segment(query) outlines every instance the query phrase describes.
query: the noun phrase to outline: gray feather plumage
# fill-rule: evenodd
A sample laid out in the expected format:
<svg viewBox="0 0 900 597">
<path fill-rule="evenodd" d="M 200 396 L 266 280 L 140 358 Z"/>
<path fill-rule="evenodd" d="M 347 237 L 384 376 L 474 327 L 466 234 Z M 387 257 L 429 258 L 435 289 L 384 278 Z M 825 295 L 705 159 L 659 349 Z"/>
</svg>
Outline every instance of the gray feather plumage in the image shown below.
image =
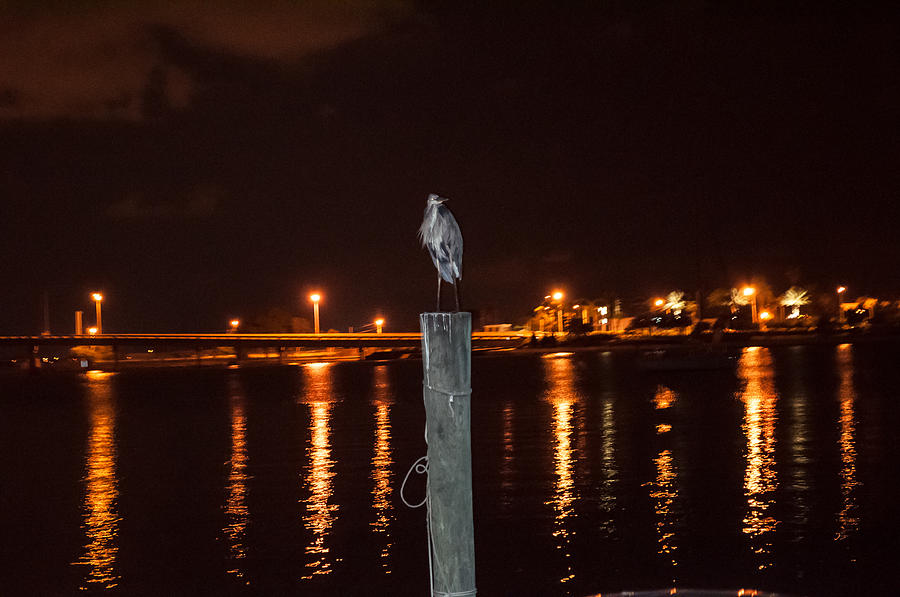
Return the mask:
<svg viewBox="0 0 900 597">
<path fill-rule="evenodd" d="M 461 232 L 456 220 L 448 208 L 443 205 L 444 199 L 432 193 L 427 199 L 423 222 L 418 233 L 422 246 L 427 248 L 434 264 L 443 280 L 452 284 L 462 277 L 462 264 L 463 240 Z"/>
</svg>

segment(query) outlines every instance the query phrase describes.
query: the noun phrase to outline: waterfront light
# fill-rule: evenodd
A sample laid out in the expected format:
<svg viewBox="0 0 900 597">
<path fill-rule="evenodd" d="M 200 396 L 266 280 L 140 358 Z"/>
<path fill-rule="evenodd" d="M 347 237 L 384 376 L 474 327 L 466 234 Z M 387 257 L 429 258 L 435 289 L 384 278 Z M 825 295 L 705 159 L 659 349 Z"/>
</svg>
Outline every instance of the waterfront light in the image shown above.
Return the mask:
<svg viewBox="0 0 900 597">
<path fill-rule="evenodd" d="M 846 287 L 841 285 L 836 288 L 837 298 L 838 320 L 838 324 L 843 320 L 843 314 L 841 308 L 842 298 L 842 294 L 847 290 Z"/>
<path fill-rule="evenodd" d="M 662 307 L 665 303 L 664 299 L 660 298 L 658 298 L 654 300 L 654 306 L 658 307 Z"/>
<path fill-rule="evenodd" d="M 563 322 L 562 307 L 561 302 L 564 297 L 564 293 L 557 290 L 552 294 L 552 298 L 558 303 L 557 308 L 558 331 L 559 335 L 563 333 Z"/>
<path fill-rule="evenodd" d="M 231 329 L 232 332 L 236 332 L 240 324 L 241 323 L 239 319 L 233 319 L 229 322 Z"/>
<path fill-rule="evenodd" d="M 92 327 L 88 328 L 88 333 L 91 335 L 96 335 L 98 332 L 98 328 L 96 327 Z"/>
<path fill-rule="evenodd" d="M 321 295 L 318 293 L 312 293 L 309 298 L 313 302 L 314 308 L 314 334 L 320 334 L 319 317 L 319 302 L 321 299 Z"/>
<path fill-rule="evenodd" d="M 97 333 L 102 333 L 102 323 L 101 304 L 104 298 L 101 292 L 93 292 L 90 297 L 95 301 L 96 313 L 96 325 Z"/>
<path fill-rule="evenodd" d="M 751 321 L 754 323 L 758 323 L 757 310 L 757 301 L 756 288 L 749 286 L 745 286 L 742 290 L 743 296 L 748 298 L 751 306 Z"/>
<path fill-rule="evenodd" d="M 375 320 L 376 332 L 376 333 L 381 334 L 383 330 L 384 319 L 380 318 Z"/>
<path fill-rule="evenodd" d="M 665 307 L 667 312 L 671 311 L 675 316 L 679 316 L 686 306 L 686 302 L 684 300 L 684 291 L 677 290 L 669 293 L 665 300 Z"/>
</svg>

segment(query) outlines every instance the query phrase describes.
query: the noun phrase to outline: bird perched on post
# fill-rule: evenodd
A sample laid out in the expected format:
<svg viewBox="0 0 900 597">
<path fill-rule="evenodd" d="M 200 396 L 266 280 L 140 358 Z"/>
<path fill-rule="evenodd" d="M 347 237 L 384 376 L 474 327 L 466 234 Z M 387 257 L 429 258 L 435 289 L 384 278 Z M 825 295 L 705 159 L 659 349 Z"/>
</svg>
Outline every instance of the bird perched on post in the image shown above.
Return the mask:
<svg viewBox="0 0 900 597">
<path fill-rule="evenodd" d="M 456 311 L 459 311 L 459 293 L 457 281 L 461 279 L 463 244 L 462 234 L 455 218 L 448 208 L 442 204 L 448 200 L 435 194 L 430 194 L 427 199 L 423 222 L 418 233 L 422 246 L 427 248 L 434 264 L 438 271 L 437 302 L 437 311 L 441 310 L 440 298 L 442 280 L 454 285 L 454 290 L 456 302 Z"/>
</svg>

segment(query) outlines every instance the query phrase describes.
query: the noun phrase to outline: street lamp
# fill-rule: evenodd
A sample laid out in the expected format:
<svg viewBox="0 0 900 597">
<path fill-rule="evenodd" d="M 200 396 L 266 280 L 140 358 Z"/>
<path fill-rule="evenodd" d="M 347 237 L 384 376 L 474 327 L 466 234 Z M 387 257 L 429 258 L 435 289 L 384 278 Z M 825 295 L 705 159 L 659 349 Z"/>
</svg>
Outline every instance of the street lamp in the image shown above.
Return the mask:
<svg viewBox="0 0 900 597">
<path fill-rule="evenodd" d="M 319 302 L 321 299 L 321 295 L 317 293 L 312 293 L 309 298 L 313 302 L 314 308 L 314 334 L 320 334 L 319 317 Z"/>
<path fill-rule="evenodd" d="M 837 298 L 838 323 L 841 323 L 843 316 L 841 309 L 842 295 L 847 289 L 843 286 L 839 286 L 836 288 Z"/>
<path fill-rule="evenodd" d="M 91 335 L 96 335 L 98 332 L 98 328 L 96 327 L 92 327 L 88 328 L 88 333 Z"/>
<path fill-rule="evenodd" d="M 552 294 L 552 298 L 557 302 L 557 310 L 558 330 L 559 334 L 563 334 L 563 327 L 562 306 L 561 302 L 564 297 L 564 293 L 560 291 L 556 291 Z"/>
<path fill-rule="evenodd" d="M 657 300 L 656 298 L 653 304 L 657 307 L 662 307 L 665 303 L 665 302 L 662 298 L 658 298 Z"/>
<path fill-rule="evenodd" d="M 102 334 L 102 325 L 101 308 L 101 304 L 103 299 L 103 295 L 99 292 L 93 292 L 91 296 L 95 302 L 96 310 L 96 325 L 97 333 Z"/>
<path fill-rule="evenodd" d="M 751 307 L 751 323 L 758 323 L 757 312 L 757 302 L 756 289 L 749 286 L 747 286 L 742 289 L 742 294 L 746 297 L 753 297 L 749 300 Z"/>
<path fill-rule="evenodd" d="M 374 321 L 376 328 L 376 332 L 377 334 L 381 334 L 383 330 L 384 319 L 380 318 Z"/>
<path fill-rule="evenodd" d="M 229 323 L 231 328 L 230 332 L 234 333 L 238 331 L 237 330 L 240 324 L 240 320 L 238 319 L 231 319 Z"/>
</svg>

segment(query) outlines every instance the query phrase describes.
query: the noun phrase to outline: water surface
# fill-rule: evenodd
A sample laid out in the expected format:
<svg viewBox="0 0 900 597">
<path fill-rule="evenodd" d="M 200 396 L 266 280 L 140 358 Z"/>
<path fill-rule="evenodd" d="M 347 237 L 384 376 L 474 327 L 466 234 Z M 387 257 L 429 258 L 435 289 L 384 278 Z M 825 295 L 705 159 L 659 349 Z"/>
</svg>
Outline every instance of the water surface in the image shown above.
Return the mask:
<svg viewBox="0 0 900 597">
<path fill-rule="evenodd" d="M 893 571 L 900 527 L 896 457 L 900 347 L 894 343 L 827 347 L 746 348 L 733 371 L 638 373 L 627 356 L 603 352 L 486 356 L 473 359 L 473 465 L 478 589 L 482 595 L 575 595 L 668 587 L 751 588 L 807 595 L 895 594 Z M 232 368 L 162 369 L 79 375 L 6 373 L 0 376 L 0 581 L 3 595 L 67 595 L 103 593 L 127 595 L 428 594 L 424 512 L 404 507 L 397 492 L 409 466 L 425 452 L 420 361 Z M 422 498 L 423 481 L 413 476 L 407 488 L 409 500 Z"/>
</svg>

